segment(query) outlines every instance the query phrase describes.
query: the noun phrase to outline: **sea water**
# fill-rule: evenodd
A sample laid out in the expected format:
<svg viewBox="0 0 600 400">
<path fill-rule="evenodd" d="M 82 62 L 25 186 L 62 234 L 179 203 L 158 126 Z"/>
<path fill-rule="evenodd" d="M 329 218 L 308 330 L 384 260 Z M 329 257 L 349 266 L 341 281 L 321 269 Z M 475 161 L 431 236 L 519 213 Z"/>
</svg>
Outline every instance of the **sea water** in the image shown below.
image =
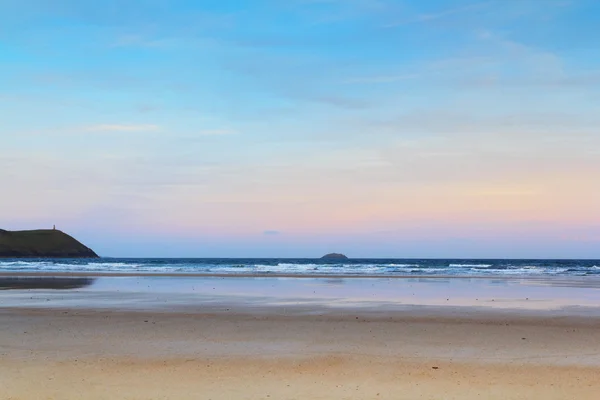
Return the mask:
<svg viewBox="0 0 600 400">
<path fill-rule="evenodd" d="M 99 259 L 0 259 L 0 272 L 75 272 L 108 273 L 206 274 L 249 275 L 287 274 L 298 275 L 416 276 L 579 276 L 600 276 L 600 260 L 530 260 L 440 259 L 354 259 L 339 261 L 312 259 L 240 259 L 138 258 L 103 258 Z"/>
</svg>

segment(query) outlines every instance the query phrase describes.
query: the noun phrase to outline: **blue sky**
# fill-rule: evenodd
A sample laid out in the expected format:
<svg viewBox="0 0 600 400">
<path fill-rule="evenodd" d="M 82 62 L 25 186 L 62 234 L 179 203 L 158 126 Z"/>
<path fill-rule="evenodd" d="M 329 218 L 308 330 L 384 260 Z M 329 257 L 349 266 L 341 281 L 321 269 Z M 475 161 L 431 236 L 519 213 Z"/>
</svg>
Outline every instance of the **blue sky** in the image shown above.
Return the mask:
<svg viewBox="0 0 600 400">
<path fill-rule="evenodd" d="M 339 251 L 358 257 L 600 257 L 600 37 L 600 3 L 589 0 L 419 1 L 351 0 L 229 1 L 148 1 L 0 0 L 0 226 L 11 230 L 56 225 L 107 256 L 320 256 L 322 252 Z"/>
</svg>

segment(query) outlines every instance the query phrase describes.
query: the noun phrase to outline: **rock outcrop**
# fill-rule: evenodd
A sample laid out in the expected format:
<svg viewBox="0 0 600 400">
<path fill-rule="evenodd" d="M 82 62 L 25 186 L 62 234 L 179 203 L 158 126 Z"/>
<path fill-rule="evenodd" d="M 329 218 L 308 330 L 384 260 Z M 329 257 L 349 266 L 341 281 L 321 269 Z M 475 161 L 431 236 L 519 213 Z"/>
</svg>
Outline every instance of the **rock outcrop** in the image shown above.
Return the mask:
<svg viewBox="0 0 600 400">
<path fill-rule="evenodd" d="M 99 258 L 95 252 L 72 237 L 59 230 L 47 230 L 13 231 L 0 230 L 0 258 Z"/>
<path fill-rule="evenodd" d="M 343 254 L 337 253 L 331 253 L 326 255 L 321 258 L 323 260 L 346 260 L 349 258 Z"/>
</svg>

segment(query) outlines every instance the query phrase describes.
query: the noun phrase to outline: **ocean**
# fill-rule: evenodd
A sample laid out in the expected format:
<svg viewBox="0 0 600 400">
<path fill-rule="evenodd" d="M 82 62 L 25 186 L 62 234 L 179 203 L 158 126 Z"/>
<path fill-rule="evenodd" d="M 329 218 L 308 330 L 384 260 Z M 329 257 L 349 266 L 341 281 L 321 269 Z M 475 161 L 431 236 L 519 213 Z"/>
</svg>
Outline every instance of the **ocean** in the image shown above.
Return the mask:
<svg viewBox="0 0 600 400">
<path fill-rule="evenodd" d="M 339 261 L 312 259 L 241 259 L 147 258 L 103 258 L 99 259 L 0 259 L 0 272 L 85 272 L 89 273 L 200 274 L 251 275 L 255 274 L 266 275 L 270 274 L 317 275 L 400 276 L 580 276 L 600 276 L 600 260 L 521 260 L 507 259 L 503 260 L 469 259 L 354 259 Z"/>
</svg>

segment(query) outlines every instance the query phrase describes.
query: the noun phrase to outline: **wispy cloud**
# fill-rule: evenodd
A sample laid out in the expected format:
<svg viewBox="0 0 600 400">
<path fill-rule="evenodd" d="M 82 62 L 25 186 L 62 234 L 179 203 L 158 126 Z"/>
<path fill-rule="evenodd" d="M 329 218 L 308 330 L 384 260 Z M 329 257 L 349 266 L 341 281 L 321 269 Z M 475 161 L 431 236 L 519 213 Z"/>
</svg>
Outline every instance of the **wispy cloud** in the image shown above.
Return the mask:
<svg viewBox="0 0 600 400">
<path fill-rule="evenodd" d="M 156 131 L 160 129 L 160 127 L 156 125 L 150 124 L 100 124 L 87 127 L 85 130 L 87 131 L 102 132 L 100 131 L 111 132 L 127 132 L 150 131 Z"/>
<path fill-rule="evenodd" d="M 371 106 L 370 102 L 366 100 L 357 98 L 344 97 L 335 95 L 319 95 L 312 97 L 307 93 L 304 98 L 308 101 L 315 101 L 313 102 L 321 103 L 340 108 L 354 110 L 367 108 Z"/>
<path fill-rule="evenodd" d="M 129 47 L 131 46 L 136 47 L 164 47 L 169 44 L 173 40 L 165 39 L 150 39 L 143 36 L 135 34 L 125 35 L 119 37 L 112 43 L 111 43 L 110 47 Z"/>
<path fill-rule="evenodd" d="M 375 16 L 384 13 L 396 8 L 396 6 L 391 2 L 384 0 L 294 0 L 292 1 L 279 3 L 285 3 L 285 7 L 292 7 L 314 24 L 319 24 L 340 23 L 346 21 L 371 16 Z"/>
<path fill-rule="evenodd" d="M 475 9 L 479 9 L 494 3 L 494 1 L 490 1 L 486 2 L 482 2 L 470 4 L 465 6 L 448 9 L 442 11 L 437 13 L 429 14 L 423 14 L 418 16 L 416 20 L 419 21 L 428 21 L 435 20 L 446 17 L 451 15 L 458 14 L 471 11 Z"/>
<path fill-rule="evenodd" d="M 228 135 L 235 134 L 238 132 L 232 129 L 228 129 L 224 128 L 226 129 L 214 129 L 202 130 L 198 133 L 201 135 L 210 136 L 210 135 L 214 136 L 219 135 Z"/>
<path fill-rule="evenodd" d="M 495 1 L 488 1 L 473 3 L 463 6 L 442 10 L 436 13 L 420 14 L 415 17 L 384 25 L 385 28 L 391 28 L 409 24 L 427 22 L 437 20 L 451 16 L 460 14 L 469 13 L 486 7 L 495 3 Z"/>
<path fill-rule="evenodd" d="M 345 84 L 352 84 L 375 83 L 391 83 L 401 81 L 409 80 L 417 78 L 420 74 L 403 74 L 399 75 L 381 75 L 367 76 L 348 79 L 342 82 Z"/>
<path fill-rule="evenodd" d="M 276 230 L 265 230 L 263 233 L 264 235 L 271 236 L 280 235 L 278 234 L 282 233 Z"/>
</svg>

